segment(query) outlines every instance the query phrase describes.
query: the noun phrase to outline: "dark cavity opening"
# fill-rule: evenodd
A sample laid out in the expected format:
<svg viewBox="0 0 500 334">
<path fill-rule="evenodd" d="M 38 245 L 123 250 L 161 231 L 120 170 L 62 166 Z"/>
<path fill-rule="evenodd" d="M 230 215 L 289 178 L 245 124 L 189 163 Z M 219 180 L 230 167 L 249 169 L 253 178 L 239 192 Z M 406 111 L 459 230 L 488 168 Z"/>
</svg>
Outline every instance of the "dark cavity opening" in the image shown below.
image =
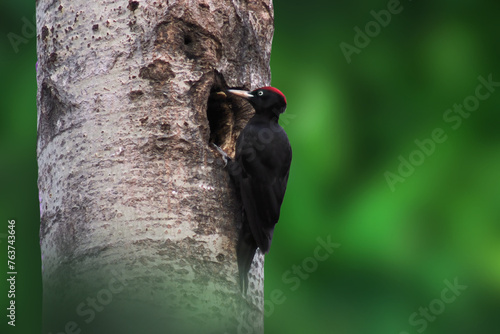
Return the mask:
<svg viewBox="0 0 500 334">
<path fill-rule="evenodd" d="M 134 11 L 138 8 L 139 4 L 139 2 L 137 1 L 129 1 L 129 3 L 127 7 L 129 10 Z"/>
<path fill-rule="evenodd" d="M 210 137 L 209 142 L 217 145 L 221 147 L 225 145 L 228 138 L 231 134 L 231 128 L 233 123 L 232 106 L 230 99 L 225 95 L 221 94 L 224 90 L 220 85 L 214 84 L 211 89 L 207 105 L 207 114 L 210 130 Z"/>
<path fill-rule="evenodd" d="M 246 125 L 248 121 L 253 115 L 254 111 L 250 104 L 244 99 L 234 96 L 227 92 L 228 88 L 221 74 L 216 71 L 214 83 L 212 85 L 207 103 L 207 117 L 210 129 L 209 144 L 214 143 L 223 149 L 230 157 L 234 157 L 236 141 L 241 131 Z"/>
</svg>

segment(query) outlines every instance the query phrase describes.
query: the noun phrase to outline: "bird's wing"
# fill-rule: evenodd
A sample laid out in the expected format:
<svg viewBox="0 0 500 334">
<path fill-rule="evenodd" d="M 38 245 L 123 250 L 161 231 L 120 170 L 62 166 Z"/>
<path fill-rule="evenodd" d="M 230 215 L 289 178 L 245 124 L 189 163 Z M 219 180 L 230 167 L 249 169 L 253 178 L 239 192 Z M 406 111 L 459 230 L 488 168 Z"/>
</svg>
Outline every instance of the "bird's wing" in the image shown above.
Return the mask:
<svg viewBox="0 0 500 334">
<path fill-rule="evenodd" d="M 237 158 L 242 170 L 241 178 L 239 176 L 239 184 L 242 202 L 251 230 L 257 244 L 263 253 L 267 253 L 270 246 L 275 225 L 278 221 L 280 213 L 280 208 L 285 194 L 291 160 L 291 149 L 287 138 L 284 136 L 283 145 L 277 145 L 280 148 L 278 152 L 266 151 L 266 148 L 262 148 L 258 151 L 259 147 L 241 147 L 241 153 Z"/>
</svg>

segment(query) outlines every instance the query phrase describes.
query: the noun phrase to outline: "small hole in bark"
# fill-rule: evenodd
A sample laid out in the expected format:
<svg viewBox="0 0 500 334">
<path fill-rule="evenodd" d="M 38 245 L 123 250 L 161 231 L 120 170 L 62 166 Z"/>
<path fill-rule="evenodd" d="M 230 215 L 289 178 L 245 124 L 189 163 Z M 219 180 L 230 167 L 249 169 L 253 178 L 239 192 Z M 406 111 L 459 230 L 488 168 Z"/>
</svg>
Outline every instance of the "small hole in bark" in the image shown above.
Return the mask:
<svg viewBox="0 0 500 334">
<path fill-rule="evenodd" d="M 129 10 L 134 11 L 138 8 L 139 4 L 139 2 L 137 1 L 129 1 L 129 3 L 127 7 Z"/>
<path fill-rule="evenodd" d="M 58 53 L 55 52 L 51 53 L 48 60 L 48 64 L 49 66 L 54 65 L 54 64 L 57 60 L 57 54 Z"/>
<path fill-rule="evenodd" d="M 41 36 L 42 40 L 45 40 L 49 33 L 49 29 L 45 26 L 43 26 L 42 29 Z"/>
<path fill-rule="evenodd" d="M 164 132 L 168 132 L 170 129 L 170 124 L 166 123 L 161 123 L 160 126 L 161 131 Z"/>
<path fill-rule="evenodd" d="M 133 90 L 128 93 L 130 101 L 131 100 L 135 100 L 139 98 L 144 95 L 144 92 L 141 90 Z"/>
<path fill-rule="evenodd" d="M 185 35 L 184 38 L 184 44 L 187 45 L 188 45 L 192 43 L 192 37 L 189 35 Z"/>
</svg>

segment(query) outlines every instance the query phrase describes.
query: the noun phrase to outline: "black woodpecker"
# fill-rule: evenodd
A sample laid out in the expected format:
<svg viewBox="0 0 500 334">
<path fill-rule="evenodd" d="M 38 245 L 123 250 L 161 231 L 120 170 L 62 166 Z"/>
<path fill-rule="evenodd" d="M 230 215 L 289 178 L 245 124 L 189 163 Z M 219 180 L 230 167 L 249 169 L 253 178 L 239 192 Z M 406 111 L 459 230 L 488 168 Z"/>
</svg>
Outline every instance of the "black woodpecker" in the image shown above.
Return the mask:
<svg viewBox="0 0 500 334">
<path fill-rule="evenodd" d="M 229 172 L 241 199 L 242 207 L 242 224 L 237 245 L 237 257 L 241 288 L 245 294 L 248 287 L 248 275 L 257 247 L 265 254 L 269 252 L 275 226 L 279 219 L 280 211 L 287 185 L 292 156 L 292 152 L 288 137 L 284 130 L 278 123 L 279 115 L 286 110 L 286 98 L 281 91 L 273 87 L 263 87 L 253 91 L 231 90 L 226 92 L 247 99 L 255 110 L 255 114 L 241 132 L 236 142 L 235 159 L 228 162 Z M 220 150 L 227 160 L 226 155 Z"/>
</svg>

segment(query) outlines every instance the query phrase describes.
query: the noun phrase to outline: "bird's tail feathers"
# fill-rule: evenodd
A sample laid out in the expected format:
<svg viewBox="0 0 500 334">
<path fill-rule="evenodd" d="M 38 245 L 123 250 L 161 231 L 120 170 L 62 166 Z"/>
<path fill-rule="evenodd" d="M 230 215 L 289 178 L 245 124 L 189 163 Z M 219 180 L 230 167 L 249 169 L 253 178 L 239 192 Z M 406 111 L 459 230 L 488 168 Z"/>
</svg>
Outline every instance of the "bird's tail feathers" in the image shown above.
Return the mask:
<svg viewBox="0 0 500 334">
<path fill-rule="evenodd" d="M 243 293 L 246 294 L 248 287 L 248 275 L 257 247 L 257 245 L 248 226 L 244 223 L 240 230 L 240 233 L 237 245 L 237 258 L 239 273 L 239 279 L 240 287 Z"/>
</svg>

